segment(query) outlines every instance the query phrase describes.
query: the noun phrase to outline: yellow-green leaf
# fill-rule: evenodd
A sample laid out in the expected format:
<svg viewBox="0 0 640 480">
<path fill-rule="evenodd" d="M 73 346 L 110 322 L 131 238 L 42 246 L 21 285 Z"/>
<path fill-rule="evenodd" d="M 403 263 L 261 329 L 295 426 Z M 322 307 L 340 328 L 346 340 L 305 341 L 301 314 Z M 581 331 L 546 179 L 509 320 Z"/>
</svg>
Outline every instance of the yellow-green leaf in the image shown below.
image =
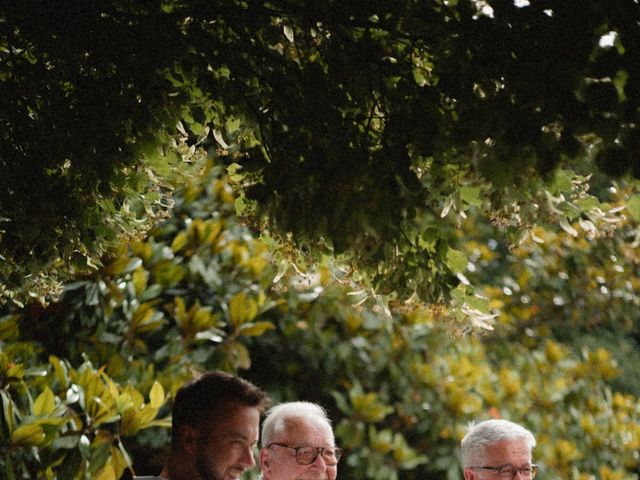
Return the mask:
<svg viewBox="0 0 640 480">
<path fill-rule="evenodd" d="M 259 336 L 263 334 L 266 330 L 271 329 L 275 329 L 275 326 L 271 322 L 265 321 L 259 321 L 261 322 L 250 323 L 246 323 L 240 326 L 238 331 L 240 335 L 245 336 Z"/>
<path fill-rule="evenodd" d="M 127 460 L 123 454 L 118 448 L 112 447 L 112 452 L 111 463 L 115 471 L 116 478 L 121 478 L 124 471 L 127 466 Z"/>
<path fill-rule="evenodd" d="M 184 231 L 182 231 L 175 237 L 171 245 L 171 249 L 175 252 L 179 251 L 186 245 L 189 238 L 188 232 Z"/>
<path fill-rule="evenodd" d="M 148 280 L 148 272 L 142 268 L 137 268 L 132 274 L 132 282 L 134 286 L 137 295 L 139 295 L 147 288 Z"/>
<path fill-rule="evenodd" d="M 116 473 L 112 464 L 107 464 L 97 472 L 96 476 L 96 480 L 117 480 Z"/>
<path fill-rule="evenodd" d="M 33 409 L 33 413 L 37 416 L 45 416 L 51 414 L 55 408 L 55 397 L 53 393 L 49 387 L 45 387 L 44 391 L 39 395 L 34 403 Z"/>
<path fill-rule="evenodd" d="M 56 379 L 61 387 L 64 388 L 68 387 L 69 382 L 68 371 L 67 367 L 55 356 L 51 355 L 49 358 L 49 361 L 53 368 Z"/>
<path fill-rule="evenodd" d="M 155 381 L 150 391 L 149 397 L 151 398 L 149 403 L 151 407 L 155 409 L 159 409 L 163 404 L 165 400 L 165 395 L 164 390 L 162 386 L 159 382 Z"/>
<path fill-rule="evenodd" d="M 252 299 L 247 297 L 244 292 L 240 292 L 232 297 L 229 303 L 229 309 L 230 319 L 233 326 L 237 327 L 242 324 L 253 320 L 257 314 L 258 310 L 258 304 Z"/>
<path fill-rule="evenodd" d="M 107 274 L 116 275 L 120 274 L 128 265 L 131 259 L 127 256 L 122 256 L 117 259 L 110 264 L 106 266 L 104 270 Z"/>
<path fill-rule="evenodd" d="M 18 321 L 20 316 L 16 314 L 12 315 L 8 315 L 0 318 L 0 339 L 7 341 L 17 338 L 19 334 Z"/>
<path fill-rule="evenodd" d="M 131 385 L 127 385 L 125 388 L 124 393 L 129 394 L 133 405 L 138 408 L 144 404 L 144 396 L 136 388 Z"/>
<path fill-rule="evenodd" d="M 122 413 L 121 418 L 121 434 L 127 436 L 132 436 L 137 434 L 140 429 L 141 425 L 141 416 L 138 410 L 132 408 Z"/>
<path fill-rule="evenodd" d="M 460 187 L 460 196 L 463 201 L 470 205 L 478 206 L 482 206 L 481 191 L 481 187 L 477 186 L 467 185 Z"/>
<path fill-rule="evenodd" d="M 467 259 L 465 255 L 461 252 L 457 250 L 449 248 L 446 254 L 446 263 L 453 273 L 457 273 L 461 272 L 466 269 L 467 263 Z"/>
<path fill-rule="evenodd" d="M 23 446 L 28 445 L 35 446 L 41 444 L 45 439 L 45 434 L 42 428 L 39 424 L 26 424 L 28 425 L 23 425 L 14 430 L 11 435 L 11 441 L 14 446 Z"/>
<path fill-rule="evenodd" d="M 151 320 L 155 311 L 152 306 L 148 303 L 142 303 L 133 315 L 131 322 L 133 329 L 143 325 Z"/>
<path fill-rule="evenodd" d="M 3 409 L 4 419 L 6 422 L 9 433 L 12 433 L 14 428 L 14 405 L 13 401 L 9 395 L 5 390 L 0 390 L 0 396 L 2 400 L 2 405 Z"/>
<path fill-rule="evenodd" d="M 626 207 L 633 219 L 640 222 L 640 195 L 633 195 L 627 202 Z"/>
<path fill-rule="evenodd" d="M 24 365 L 20 364 L 9 364 L 5 374 L 8 379 L 21 379 L 24 377 L 25 371 Z"/>
<path fill-rule="evenodd" d="M 231 366 L 235 369 L 239 368 L 244 369 L 250 368 L 251 364 L 251 360 L 249 352 L 247 348 L 243 344 L 236 342 L 234 342 L 227 345 L 225 349 L 225 359 L 228 363 Z"/>
</svg>

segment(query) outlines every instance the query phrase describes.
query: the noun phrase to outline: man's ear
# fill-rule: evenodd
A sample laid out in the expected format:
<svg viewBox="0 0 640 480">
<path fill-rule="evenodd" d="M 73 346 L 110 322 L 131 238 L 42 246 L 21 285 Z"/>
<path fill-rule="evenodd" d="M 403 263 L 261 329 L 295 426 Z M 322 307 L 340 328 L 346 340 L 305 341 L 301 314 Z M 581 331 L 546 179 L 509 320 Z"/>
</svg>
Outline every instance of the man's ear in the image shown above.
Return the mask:
<svg viewBox="0 0 640 480">
<path fill-rule="evenodd" d="M 271 464 L 271 460 L 270 451 L 266 448 L 261 448 L 259 452 L 259 456 L 260 470 L 264 473 L 269 470 Z"/>
<path fill-rule="evenodd" d="M 200 433 L 198 429 L 194 427 L 187 425 L 181 425 L 179 432 L 179 438 L 180 446 L 181 450 L 187 453 L 195 455 L 200 437 Z"/>
<path fill-rule="evenodd" d="M 474 478 L 473 470 L 468 468 L 464 469 L 464 479 L 467 480 L 473 480 Z"/>
</svg>

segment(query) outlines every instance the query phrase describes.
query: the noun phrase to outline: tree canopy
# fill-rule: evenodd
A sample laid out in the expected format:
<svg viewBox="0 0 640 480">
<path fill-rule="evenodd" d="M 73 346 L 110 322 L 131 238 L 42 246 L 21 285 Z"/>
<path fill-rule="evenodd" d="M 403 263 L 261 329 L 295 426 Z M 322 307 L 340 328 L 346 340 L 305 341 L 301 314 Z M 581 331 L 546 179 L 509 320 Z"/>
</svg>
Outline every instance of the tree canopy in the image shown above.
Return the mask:
<svg viewBox="0 0 640 480">
<path fill-rule="evenodd" d="M 638 174 L 640 38 L 637 20 L 640 7 L 635 0 L 576 2 L 484 0 L 419 2 L 413 1 L 191 1 L 44 3 L 4 2 L 0 8 L 0 80 L 2 87 L 0 170 L 0 247 L 3 296 L 18 300 L 50 293 L 57 282 L 97 263 L 116 237 L 140 235 L 166 211 L 172 187 L 199 170 L 187 167 L 196 146 L 217 147 L 234 173 L 241 193 L 237 208 L 306 248 L 345 255 L 382 290 L 433 301 L 445 300 L 456 283 L 456 252 L 450 246 L 455 223 L 441 220 L 451 208 L 463 211 L 470 205 L 480 206 L 488 216 L 504 220 L 506 211 L 521 210 L 508 218 L 518 228 L 530 228 L 530 221 L 563 220 L 536 210 L 535 195 L 545 195 L 538 176 L 586 157 L 588 173 L 598 167 L 611 175 Z"/>
</svg>

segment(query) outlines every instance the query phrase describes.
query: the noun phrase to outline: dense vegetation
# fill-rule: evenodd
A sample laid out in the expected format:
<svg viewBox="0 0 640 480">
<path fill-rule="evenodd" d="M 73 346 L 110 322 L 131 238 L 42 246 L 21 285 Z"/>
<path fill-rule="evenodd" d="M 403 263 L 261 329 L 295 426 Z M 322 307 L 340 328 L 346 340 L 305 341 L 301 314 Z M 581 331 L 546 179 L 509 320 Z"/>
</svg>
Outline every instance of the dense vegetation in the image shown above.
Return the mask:
<svg viewBox="0 0 640 480">
<path fill-rule="evenodd" d="M 621 318 L 632 319 L 638 307 L 637 277 L 640 259 L 625 230 L 595 241 L 537 230 L 546 243 L 529 240 L 510 254 L 510 262 L 499 259 L 507 252 L 501 238 L 482 234 L 482 225 L 464 229 L 476 238 L 465 242 L 474 265 L 464 273 L 486 285 L 487 302 L 501 310 L 497 331 L 483 336 L 478 328 L 462 336 L 454 332 L 470 325 L 443 307 L 408 307 L 385 311 L 386 304 L 360 289 L 329 257 L 315 270 L 305 270 L 266 236 L 260 241 L 236 219 L 233 192 L 216 167 L 202 184 L 190 184 L 176 200 L 174 215 L 144 239 L 122 247 L 118 256 L 93 277 L 67 284 L 61 302 L 4 315 L 0 322 L 0 391 L 3 403 L 0 467 L 12 478 L 115 479 L 133 469 L 138 473 L 155 473 L 168 442 L 167 418 L 171 395 L 192 369 L 223 368 L 241 373 L 269 390 L 276 401 L 301 398 L 318 401 L 330 409 L 339 441 L 348 451 L 340 476 L 356 479 L 461 479 L 456 449 L 468 421 L 500 415 L 523 422 L 536 432 L 541 444 L 536 453 L 546 478 L 587 479 L 637 479 L 640 409 L 633 385 L 635 356 L 616 363 L 617 351 L 569 337 L 606 328 L 612 338 L 633 342 L 636 322 L 620 323 Z M 580 304 L 578 313 L 551 298 L 570 295 L 564 302 Z M 621 260 L 610 264 L 612 253 Z"/>
<path fill-rule="evenodd" d="M 140 236 L 168 210 L 171 188 L 193 173 L 187 152 L 170 146 L 179 119 L 195 143 L 213 141 L 237 154 L 230 159 L 243 195 L 238 204 L 249 214 L 314 253 L 341 253 L 380 289 L 432 301 L 446 300 L 457 282 L 449 227 L 440 217 L 451 208 L 477 204 L 492 218 L 518 207 L 520 216 L 509 216 L 515 230 L 527 229 L 532 221 L 555 223 L 564 216 L 535 209 L 530 197 L 540 190 L 538 176 L 587 156 L 608 174 L 638 173 L 640 38 L 636 0 L 566 1 L 537 0 L 329 1 L 152 0 L 141 2 L 99 1 L 34 3 L 9 0 L 0 5 L 0 126 L 0 278 L 2 299 L 23 300 L 55 294 L 57 282 L 93 268 L 117 238 Z"/>
<path fill-rule="evenodd" d="M 536 454 L 546 478 L 637 480 L 640 443 L 638 388 L 640 198 L 639 191 L 640 33 L 638 0 L 566 1 L 537 0 L 245 1 L 240 0 L 32 2 L 10 0 L 0 3 L 0 375 L 0 469 L 10 479 L 109 479 L 157 471 L 167 442 L 171 397 L 193 370 L 221 368 L 244 375 L 269 390 L 275 399 L 311 399 L 328 407 L 347 455 L 340 476 L 353 479 L 461 479 L 455 451 L 468 420 L 502 415 L 530 426 L 541 442 Z"/>
</svg>

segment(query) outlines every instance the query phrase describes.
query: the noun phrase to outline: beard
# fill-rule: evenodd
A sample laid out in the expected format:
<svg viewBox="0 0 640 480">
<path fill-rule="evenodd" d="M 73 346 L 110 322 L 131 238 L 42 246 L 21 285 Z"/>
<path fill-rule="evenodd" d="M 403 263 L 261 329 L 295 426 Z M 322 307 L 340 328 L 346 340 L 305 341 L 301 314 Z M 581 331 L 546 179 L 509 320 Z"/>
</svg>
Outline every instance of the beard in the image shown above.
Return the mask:
<svg viewBox="0 0 640 480">
<path fill-rule="evenodd" d="M 200 476 L 201 480 L 223 480 L 223 476 L 218 475 L 213 469 L 213 467 L 207 463 L 206 457 L 201 450 L 197 455 L 196 462 L 196 469 Z"/>
</svg>

